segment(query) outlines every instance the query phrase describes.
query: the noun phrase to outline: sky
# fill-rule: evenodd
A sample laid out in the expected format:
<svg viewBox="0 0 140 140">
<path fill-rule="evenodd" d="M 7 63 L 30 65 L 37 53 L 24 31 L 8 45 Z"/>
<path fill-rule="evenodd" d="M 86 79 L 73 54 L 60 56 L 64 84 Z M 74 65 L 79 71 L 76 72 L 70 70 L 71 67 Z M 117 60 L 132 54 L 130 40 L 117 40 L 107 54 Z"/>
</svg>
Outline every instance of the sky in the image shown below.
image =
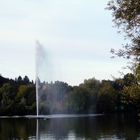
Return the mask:
<svg viewBox="0 0 140 140">
<path fill-rule="evenodd" d="M 105 79 L 112 79 L 112 76 L 117 77 L 116 78 L 121 76 L 119 71 L 128 72 L 127 70 L 122 69 L 122 67 L 126 66 L 126 60 L 118 58 L 114 59 L 109 58 L 113 55 L 109 52 L 111 48 L 117 49 L 121 48 L 123 43 L 124 43 L 123 36 L 117 33 L 117 29 L 113 27 L 111 12 L 107 10 L 105 10 L 108 0 L 102 0 L 98 1 L 92 0 L 11 0 L 1 0 L 0 4 L 0 71 L 1 75 L 6 77 L 13 78 L 26 75 L 31 79 L 35 80 L 36 74 L 36 47 L 38 42 L 42 45 L 46 53 L 43 64 L 37 66 L 41 67 L 40 73 L 42 80 L 48 80 L 53 81 L 58 80 L 66 82 L 72 85 L 77 85 L 82 82 L 86 79 L 95 77 L 95 78 L 100 80 Z"/>
</svg>

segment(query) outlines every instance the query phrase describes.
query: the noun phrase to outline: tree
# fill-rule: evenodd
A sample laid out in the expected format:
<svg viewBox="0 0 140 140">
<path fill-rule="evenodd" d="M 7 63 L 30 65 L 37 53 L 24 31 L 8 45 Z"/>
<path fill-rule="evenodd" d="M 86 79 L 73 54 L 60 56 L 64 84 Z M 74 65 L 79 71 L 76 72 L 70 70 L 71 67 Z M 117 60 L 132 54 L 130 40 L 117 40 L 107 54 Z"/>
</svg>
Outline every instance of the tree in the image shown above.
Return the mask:
<svg viewBox="0 0 140 140">
<path fill-rule="evenodd" d="M 30 80 L 29 80 L 28 76 L 26 76 L 23 78 L 24 84 L 29 84 Z"/>
<path fill-rule="evenodd" d="M 127 110 L 135 112 L 138 111 L 136 112 L 140 112 L 140 86 L 138 85 L 131 85 L 133 86 L 129 86 L 125 87 L 123 91 L 125 95 L 125 103 L 127 107 Z"/>
<path fill-rule="evenodd" d="M 137 80 L 135 76 L 133 75 L 135 74 L 129 73 L 125 75 L 124 74 L 123 82 L 124 80 L 124 84 L 125 86 L 129 86 L 136 85 L 137 84 Z"/>
<path fill-rule="evenodd" d="M 89 105 L 88 107 L 89 95 L 88 90 L 84 87 L 79 87 L 77 86 L 73 88 L 73 90 L 70 95 L 69 100 L 70 109 L 69 107 L 70 114 L 71 112 L 74 113 L 88 113 Z"/>
<path fill-rule="evenodd" d="M 1 74 L 0 76 L 0 87 L 4 84 L 9 82 L 9 79 L 8 78 L 4 78 Z"/>
<path fill-rule="evenodd" d="M 113 49 L 112 48 L 112 52 L 119 56 L 122 56 L 126 58 L 130 58 L 134 61 L 138 63 L 140 63 L 140 0 L 113 0 L 109 1 L 107 9 L 112 10 L 113 20 L 115 24 L 120 29 L 125 33 L 127 38 L 130 40 L 128 44 L 124 45 L 123 49 L 116 51 Z"/>
<path fill-rule="evenodd" d="M 117 94 L 115 90 L 112 86 L 112 85 L 110 81 L 107 81 L 103 80 L 101 84 L 99 93 L 98 98 L 97 107 L 97 111 L 101 113 L 113 112 L 114 111 L 116 106 Z"/>
<path fill-rule="evenodd" d="M 18 80 L 19 83 L 22 82 L 22 77 L 20 75 L 17 80 Z"/>
<path fill-rule="evenodd" d="M 28 114 L 35 113 L 32 111 L 35 111 L 35 105 L 34 107 L 35 99 L 36 99 L 35 96 L 36 95 L 35 92 L 35 87 L 31 85 L 20 85 L 17 93 L 16 99 L 17 105 L 17 109 L 18 113 L 22 115 L 24 114 Z"/>
<path fill-rule="evenodd" d="M 0 89 L 0 114 L 5 114 L 3 115 L 7 114 L 5 115 L 10 115 L 14 114 L 15 109 L 14 111 L 15 102 L 16 90 L 16 89 L 17 88 L 13 87 L 14 86 L 8 83 L 5 83 Z"/>
</svg>

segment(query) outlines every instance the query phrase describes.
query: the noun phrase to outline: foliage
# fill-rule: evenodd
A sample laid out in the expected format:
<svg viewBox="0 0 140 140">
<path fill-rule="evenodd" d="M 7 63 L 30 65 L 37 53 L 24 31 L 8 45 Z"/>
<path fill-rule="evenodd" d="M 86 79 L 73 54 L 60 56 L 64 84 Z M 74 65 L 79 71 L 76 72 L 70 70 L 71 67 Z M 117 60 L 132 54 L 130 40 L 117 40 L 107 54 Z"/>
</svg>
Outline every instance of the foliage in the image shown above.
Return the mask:
<svg viewBox="0 0 140 140">
<path fill-rule="evenodd" d="M 78 86 L 71 86 L 66 83 L 58 81 L 49 83 L 40 82 L 39 87 L 39 113 L 42 114 L 68 113 L 98 113 L 131 112 L 140 112 L 140 88 L 137 79 L 134 74 L 128 72 L 123 78 L 115 79 L 114 81 L 108 80 L 104 80 L 100 81 L 93 78 L 86 80 Z M 23 115 L 36 114 L 36 101 L 35 84 L 29 80 L 25 80 L 25 78 L 19 77 L 14 80 L 8 79 L 1 76 L 0 79 L 1 86 L 0 87 L 0 115 Z M 30 79 L 27 76 L 26 79 Z"/>
<path fill-rule="evenodd" d="M 122 56 L 126 58 L 131 58 L 135 61 L 139 63 L 140 61 L 140 26 L 140 1 L 138 0 L 111 0 L 108 4 L 107 10 L 108 9 L 112 11 L 113 19 L 114 23 L 124 32 L 122 33 L 126 33 L 126 38 L 128 38 L 130 40 L 128 44 L 125 45 L 123 49 L 121 49 L 116 52 L 112 48 L 112 52 L 118 55 L 118 56 Z"/>
<path fill-rule="evenodd" d="M 1 83 L 0 92 L 0 115 L 20 115 L 31 114 L 35 114 L 35 88 L 34 84 L 31 84 L 30 81 L 26 81 L 24 78 L 23 81 L 21 77 L 18 78 L 18 80 L 12 80 L 5 78 L 1 76 L 0 80 L 2 84 Z M 25 77 L 28 79 L 30 79 L 27 76 Z M 24 84 L 26 85 L 21 85 Z"/>
</svg>

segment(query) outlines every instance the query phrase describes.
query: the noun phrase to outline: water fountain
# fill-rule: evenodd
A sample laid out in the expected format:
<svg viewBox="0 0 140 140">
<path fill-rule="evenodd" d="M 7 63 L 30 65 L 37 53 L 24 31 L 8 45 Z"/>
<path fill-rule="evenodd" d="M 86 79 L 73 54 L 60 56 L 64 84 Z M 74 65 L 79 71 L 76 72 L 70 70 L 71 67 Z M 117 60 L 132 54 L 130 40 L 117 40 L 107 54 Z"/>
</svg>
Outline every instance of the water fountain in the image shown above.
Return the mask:
<svg viewBox="0 0 140 140">
<path fill-rule="evenodd" d="M 71 87 L 67 83 L 58 81 L 53 79 L 52 78 L 50 73 L 52 73 L 52 71 L 48 71 L 50 65 L 49 64 L 49 60 L 45 49 L 38 41 L 36 44 L 36 106 L 37 118 L 51 118 L 60 117 L 66 118 L 73 117 L 84 117 L 88 116 L 90 117 L 97 116 L 97 114 L 83 114 L 77 115 L 77 113 L 75 114 L 68 111 L 69 110 L 69 106 L 67 106 L 68 98 L 69 98 L 69 94 L 71 91 Z M 98 115 L 100 115 L 99 113 Z"/>
<path fill-rule="evenodd" d="M 37 40 L 36 45 L 36 113 L 38 118 L 39 116 L 39 106 L 41 105 L 39 105 L 41 101 L 39 100 L 41 100 L 40 97 L 41 96 L 40 93 L 43 87 L 44 84 L 45 86 L 45 81 L 48 79 L 46 78 L 47 72 L 47 68 L 46 64 L 47 66 L 46 62 L 47 64 L 46 57 L 46 53 L 44 48 Z M 40 81 L 44 81 L 44 83 L 42 82 Z"/>
</svg>

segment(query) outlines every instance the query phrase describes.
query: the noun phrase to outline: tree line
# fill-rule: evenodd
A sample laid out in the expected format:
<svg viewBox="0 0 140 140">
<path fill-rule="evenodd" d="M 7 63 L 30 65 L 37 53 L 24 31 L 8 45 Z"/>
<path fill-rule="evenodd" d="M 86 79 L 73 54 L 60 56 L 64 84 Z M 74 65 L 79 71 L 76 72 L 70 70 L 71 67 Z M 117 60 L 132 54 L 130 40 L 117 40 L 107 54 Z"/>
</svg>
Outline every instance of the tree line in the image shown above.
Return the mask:
<svg viewBox="0 0 140 140">
<path fill-rule="evenodd" d="M 18 115 L 35 114 L 36 107 L 35 98 L 36 100 L 35 91 L 35 85 L 32 80 L 31 82 L 27 76 L 26 76 L 23 78 L 20 76 L 14 80 L 12 79 L 5 78 L 2 76 L 0 76 L 0 115 Z"/>
<path fill-rule="evenodd" d="M 140 87 L 136 77 L 132 73 L 128 73 L 122 78 L 111 80 L 104 80 L 100 81 L 94 78 L 89 79 L 84 81 L 83 83 L 78 86 L 71 86 L 66 83 L 60 81 L 50 82 L 52 83 L 43 82 L 39 84 L 39 114 L 44 114 L 67 113 L 81 113 L 79 114 L 86 113 L 120 113 L 125 112 L 130 113 L 138 113 L 140 110 Z M 6 78 L 0 76 L 0 115 L 36 115 L 36 97 L 35 84 L 32 80 L 31 82 L 27 76 L 23 78 L 20 76 L 14 80 Z"/>
</svg>

